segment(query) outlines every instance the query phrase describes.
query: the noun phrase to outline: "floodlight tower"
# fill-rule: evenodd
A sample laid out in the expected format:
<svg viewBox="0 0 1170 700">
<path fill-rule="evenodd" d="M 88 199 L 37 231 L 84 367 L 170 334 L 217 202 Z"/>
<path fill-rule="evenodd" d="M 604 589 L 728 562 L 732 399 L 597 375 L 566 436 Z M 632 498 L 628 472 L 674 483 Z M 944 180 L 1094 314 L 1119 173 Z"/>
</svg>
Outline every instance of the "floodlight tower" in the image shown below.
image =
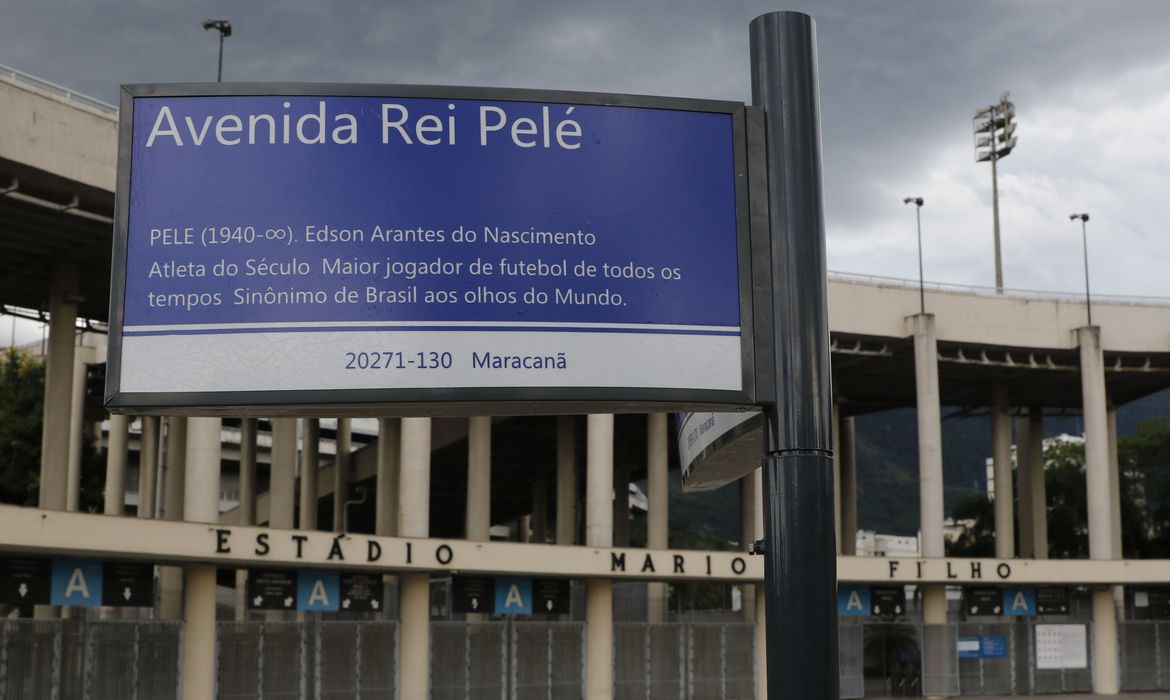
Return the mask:
<svg viewBox="0 0 1170 700">
<path fill-rule="evenodd" d="M 1002 259 L 1001 254 L 997 174 L 997 162 L 1011 153 L 1017 142 L 1014 132 L 1016 125 L 1013 119 L 1015 115 L 1014 105 L 1009 99 L 1009 93 L 1004 91 L 998 103 L 977 109 L 973 121 L 976 162 L 991 161 L 993 197 L 993 216 L 996 289 L 997 293 L 1003 293 Z"/>
</svg>

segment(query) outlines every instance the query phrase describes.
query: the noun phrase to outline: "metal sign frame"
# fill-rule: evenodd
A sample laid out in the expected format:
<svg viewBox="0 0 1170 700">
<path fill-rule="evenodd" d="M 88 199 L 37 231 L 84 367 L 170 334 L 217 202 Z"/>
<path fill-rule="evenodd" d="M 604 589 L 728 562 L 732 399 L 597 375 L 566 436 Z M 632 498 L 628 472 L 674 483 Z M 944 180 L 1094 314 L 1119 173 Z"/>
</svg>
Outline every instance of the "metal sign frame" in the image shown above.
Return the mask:
<svg viewBox="0 0 1170 700">
<path fill-rule="evenodd" d="M 120 101 L 117 200 L 114 225 L 109 344 L 105 406 L 115 412 L 133 414 L 265 416 L 272 415 L 320 415 L 322 411 L 344 416 L 530 414 L 580 412 L 630 412 L 745 408 L 758 404 L 756 327 L 762 314 L 770 319 L 771 308 L 753 302 L 753 288 L 771 280 L 755 280 L 749 220 L 749 189 L 749 182 L 747 129 L 744 103 L 723 101 L 562 91 L 403 85 L 273 83 L 247 84 L 179 84 L 123 85 Z M 122 340 L 126 286 L 134 100 L 138 98 L 256 96 L 430 98 L 624 107 L 726 114 L 732 118 L 732 144 L 740 314 L 742 385 L 741 391 L 670 389 L 630 387 L 458 387 L 414 389 L 357 389 L 122 393 Z"/>
</svg>

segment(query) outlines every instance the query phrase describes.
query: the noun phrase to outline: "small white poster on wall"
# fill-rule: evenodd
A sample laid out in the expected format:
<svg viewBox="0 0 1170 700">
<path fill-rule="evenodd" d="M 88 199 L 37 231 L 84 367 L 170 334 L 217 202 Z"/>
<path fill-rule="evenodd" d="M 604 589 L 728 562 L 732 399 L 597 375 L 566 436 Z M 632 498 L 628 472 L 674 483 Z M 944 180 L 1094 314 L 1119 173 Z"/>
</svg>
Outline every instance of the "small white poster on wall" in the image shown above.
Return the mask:
<svg viewBox="0 0 1170 700">
<path fill-rule="evenodd" d="M 1087 645 L 1087 632 L 1085 624 L 1042 624 L 1036 626 L 1036 667 L 1040 670 L 1067 669 L 1086 669 L 1088 664 Z"/>
</svg>

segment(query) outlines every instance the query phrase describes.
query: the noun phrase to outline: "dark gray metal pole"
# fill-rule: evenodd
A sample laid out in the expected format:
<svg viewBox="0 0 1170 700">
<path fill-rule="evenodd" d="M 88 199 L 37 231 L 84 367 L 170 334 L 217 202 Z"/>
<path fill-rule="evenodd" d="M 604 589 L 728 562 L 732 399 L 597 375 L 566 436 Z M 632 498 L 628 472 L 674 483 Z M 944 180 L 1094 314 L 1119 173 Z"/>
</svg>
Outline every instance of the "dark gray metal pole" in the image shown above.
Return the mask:
<svg viewBox="0 0 1170 700">
<path fill-rule="evenodd" d="M 776 403 L 766 407 L 767 453 L 764 462 L 764 503 L 767 693 L 772 700 L 838 700 L 838 677 L 833 482 L 831 382 L 815 28 L 812 17 L 796 12 L 774 12 L 757 17 L 750 24 L 753 104 L 766 110 L 769 223 L 773 282 L 771 304 L 774 318 Z"/>
<path fill-rule="evenodd" d="M 921 208 L 923 199 L 919 198 L 916 204 L 916 213 L 917 233 L 918 253 L 920 292 L 920 313 L 925 314 L 924 287 L 924 277 L 922 248 L 921 225 Z"/>
<path fill-rule="evenodd" d="M 1085 276 L 1086 296 L 1087 318 L 1087 325 L 1092 326 L 1091 311 L 1091 302 L 1089 278 L 1089 260 L 1087 250 L 1087 233 L 1086 228 L 1087 226 L 1088 214 L 1082 214 L 1080 217 L 1082 225 L 1082 238 Z"/>
<path fill-rule="evenodd" d="M 217 75 L 217 82 L 222 82 L 223 49 L 225 37 L 224 33 L 220 30 L 219 53 Z"/>
</svg>

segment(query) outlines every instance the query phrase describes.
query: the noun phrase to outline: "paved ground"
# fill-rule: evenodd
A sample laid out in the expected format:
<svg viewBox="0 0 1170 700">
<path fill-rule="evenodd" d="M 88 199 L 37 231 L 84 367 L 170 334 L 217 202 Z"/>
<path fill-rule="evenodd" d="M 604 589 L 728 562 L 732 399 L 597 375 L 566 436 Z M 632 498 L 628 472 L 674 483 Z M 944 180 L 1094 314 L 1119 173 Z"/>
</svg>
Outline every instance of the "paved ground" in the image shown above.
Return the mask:
<svg viewBox="0 0 1170 700">
<path fill-rule="evenodd" d="M 963 696 L 954 700 L 1001 700 L 1006 700 L 1019 697 L 1031 697 L 1049 700 L 1095 700 L 1107 698 L 1111 700 L 1153 700 L 1157 698 L 1166 698 L 1168 694 L 1164 691 L 1159 692 L 1125 693 L 1110 696 L 1091 694 L 1061 694 L 1030 696 Z"/>
</svg>

